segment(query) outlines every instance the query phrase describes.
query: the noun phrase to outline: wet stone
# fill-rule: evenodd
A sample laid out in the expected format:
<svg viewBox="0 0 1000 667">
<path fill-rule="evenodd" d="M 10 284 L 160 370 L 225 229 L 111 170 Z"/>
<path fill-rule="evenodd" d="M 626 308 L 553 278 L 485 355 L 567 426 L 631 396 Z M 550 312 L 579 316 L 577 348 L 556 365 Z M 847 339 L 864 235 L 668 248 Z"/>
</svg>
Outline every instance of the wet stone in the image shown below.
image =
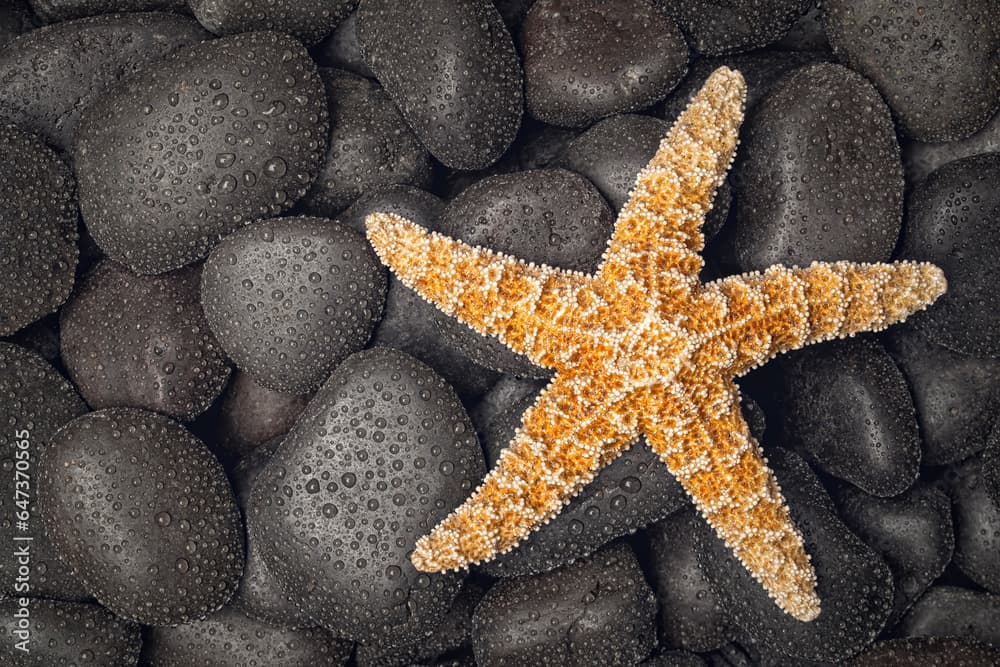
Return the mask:
<svg viewBox="0 0 1000 667">
<path fill-rule="evenodd" d="M 62 560 L 76 571 L 87 590 L 118 617 L 149 625 L 173 625 L 203 618 L 223 605 L 236 589 L 244 564 L 242 526 L 232 491 L 220 465 L 204 444 L 171 419 L 149 411 L 130 408 L 112 408 L 77 417 L 53 437 L 37 469 L 38 501 L 51 509 L 44 525 Z"/>
<path fill-rule="evenodd" d="M 782 38 L 812 4 L 812 0 L 727 0 L 724 4 L 706 0 L 659 0 L 660 7 L 679 23 L 688 36 L 692 48 L 703 54 L 712 55 L 745 51 L 763 47 Z"/>
<path fill-rule="evenodd" d="M 275 33 L 257 32 L 212 40 L 179 50 L 124 81 L 115 90 L 92 103 L 83 113 L 75 153 L 81 209 L 88 230 L 107 255 L 141 273 L 162 273 L 204 257 L 220 237 L 256 219 L 279 215 L 305 195 L 323 163 L 328 127 L 325 93 L 314 63 L 296 39 Z"/>
<path fill-rule="evenodd" d="M 192 419 L 204 411 L 223 391 L 231 370 L 222 348 L 210 330 L 199 300 L 201 266 L 191 266 L 158 276 L 138 275 L 113 262 L 105 261 L 85 278 L 61 314 L 61 346 L 62 358 L 71 377 L 90 406 L 95 409 L 117 406 L 143 407 L 185 420 Z"/>
<path fill-rule="evenodd" d="M 215 34 L 224 35 L 255 31 L 274 31 L 293 35 L 306 45 L 314 44 L 327 36 L 342 19 L 356 7 L 358 0 L 249 0 L 192 0 L 188 3 L 194 15 L 203 26 Z"/>
<path fill-rule="evenodd" d="M 78 257 L 77 240 L 77 209 L 75 201 L 75 184 L 69 169 L 59 157 L 37 137 L 12 126 L 0 124 L 0 212 L 0 280 L 4 284 L 0 296 L 0 335 L 9 335 L 59 308 L 66 300 L 73 286 Z"/>
<path fill-rule="evenodd" d="M 952 586 L 936 585 L 928 590 L 913 607 L 893 631 L 896 636 L 905 637 L 960 637 L 996 646 L 1000 644 L 1000 596 Z"/>
</svg>

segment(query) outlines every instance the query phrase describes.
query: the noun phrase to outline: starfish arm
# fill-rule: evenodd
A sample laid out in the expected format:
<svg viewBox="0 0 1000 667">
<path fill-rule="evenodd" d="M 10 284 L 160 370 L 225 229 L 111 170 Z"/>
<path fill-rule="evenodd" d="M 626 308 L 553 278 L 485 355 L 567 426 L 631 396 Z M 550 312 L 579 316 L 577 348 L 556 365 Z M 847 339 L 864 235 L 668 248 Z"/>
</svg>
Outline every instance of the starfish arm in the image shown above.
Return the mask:
<svg viewBox="0 0 1000 667">
<path fill-rule="evenodd" d="M 713 72 L 662 141 L 656 154 L 639 175 L 629 199 L 621 211 L 601 269 L 601 274 L 609 283 L 630 278 L 649 288 L 655 288 L 666 272 L 676 271 L 689 278 L 697 276 L 704 263 L 700 255 L 704 242 L 701 228 L 706 214 L 711 209 L 716 189 L 723 181 L 735 154 L 746 94 L 745 82 L 739 72 L 722 67 Z"/>
<path fill-rule="evenodd" d="M 732 383 L 721 380 L 702 384 L 702 391 L 692 392 L 677 384 L 662 387 L 658 417 L 643 419 L 642 430 L 648 442 L 685 489 L 704 518 L 750 573 L 760 582 L 782 610 L 802 621 L 811 621 L 820 614 L 820 602 L 816 592 L 816 575 L 805 550 L 801 534 L 793 522 L 778 485 L 741 414 L 738 389 Z"/>
<path fill-rule="evenodd" d="M 421 571 L 444 571 L 457 569 L 492 558 L 513 548 L 531 532 L 551 518 L 603 468 L 638 438 L 635 412 L 616 409 L 626 397 L 624 382 L 613 379 L 607 382 L 558 375 L 525 413 L 522 424 L 511 443 L 502 453 L 496 465 L 468 500 L 417 542 L 411 561 Z"/>
<path fill-rule="evenodd" d="M 880 331 L 927 307 L 945 292 L 947 285 L 943 272 L 933 264 L 907 261 L 869 264 L 842 261 L 833 263 L 816 262 L 805 268 L 772 267 L 763 272 L 727 278 L 707 286 L 725 295 L 727 315 L 719 339 L 727 343 L 733 354 L 732 372 L 737 376 L 765 363 L 778 354 L 814 343 L 848 336 L 867 331 Z"/>
<path fill-rule="evenodd" d="M 552 367 L 552 359 L 545 353 L 565 342 L 560 336 L 571 328 L 568 324 L 577 296 L 593 279 L 584 274 L 525 262 L 487 249 L 476 247 L 434 232 L 393 214 L 377 213 L 366 218 L 367 235 L 381 261 L 392 269 L 402 282 L 447 314 L 456 318 L 482 334 L 494 336 L 514 351 L 526 355 L 536 364 Z"/>
</svg>

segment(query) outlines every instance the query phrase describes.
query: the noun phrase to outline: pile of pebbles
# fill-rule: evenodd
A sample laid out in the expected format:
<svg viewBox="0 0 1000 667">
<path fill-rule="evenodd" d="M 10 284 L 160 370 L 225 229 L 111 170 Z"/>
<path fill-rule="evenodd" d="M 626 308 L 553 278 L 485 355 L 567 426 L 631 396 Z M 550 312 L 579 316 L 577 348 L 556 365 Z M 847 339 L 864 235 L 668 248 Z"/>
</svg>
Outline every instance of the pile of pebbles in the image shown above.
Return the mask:
<svg viewBox="0 0 1000 667">
<path fill-rule="evenodd" d="M 1000 0 L 730 0 L 419 0 L 2 0 L 0 12 L 0 664 L 50 666 L 590 665 L 713 666 L 1000 664 L 1000 261 Z M 807 624 L 782 613 L 700 519 L 667 469 L 641 441 L 602 471 L 562 513 L 512 552 L 468 571 L 425 575 L 409 563 L 414 543 L 467 497 L 496 459 L 550 373 L 437 312 L 386 272 L 362 233 L 366 214 L 387 210 L 471 243 L 572 270 L 594 270 L 635 177 L 694 90 L 721 64 L 740 70 L 750 85 L 737 161 L 706 223 L 706 278 L 816 260 L 926 260 L 944 268 L 950 291 L 929 309 L 890 330 L 793 352 L 741 379 L 746 415 L 775 472 L 816 567 L 823 614 Z"/>
</svg>

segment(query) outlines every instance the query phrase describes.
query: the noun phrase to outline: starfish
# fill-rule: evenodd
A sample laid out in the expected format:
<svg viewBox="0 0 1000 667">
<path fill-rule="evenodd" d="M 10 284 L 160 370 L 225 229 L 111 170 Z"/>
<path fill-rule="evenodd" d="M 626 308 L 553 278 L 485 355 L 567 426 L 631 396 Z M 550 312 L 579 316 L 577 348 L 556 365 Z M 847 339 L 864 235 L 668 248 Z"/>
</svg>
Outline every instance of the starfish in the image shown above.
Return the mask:
<svg viewBox="0 0 1000 667">
<path fill-rule="evenodd" d="M 375 213 L 366 219 L 367 234 L 380 259 L 409 287 L 448 314 L 557 373 L 525 414 L 521 425 L 496 464 L 469 499 L 418 541 L 410 560 L 419 571 L 444 571 L 463 568 L 507 552 L 557 512 L 602 469 L 643 434 L 713 529 L 783 611 L 804 622 L 820 614 L 815 572 L 779 487 L 741 413 L 739 389 L 733 380 L 783 352 L 817 342 L 885 328 L 930 305 L 947 287 L 942 271 L 930 263 L 814 263 L 804 268 L 780 266 L 702 284 L 702 222 L 734 158 L 747 90 L 740 73 L 723 67 L 713 72 L 665 137 L 649 164 L 640 172 L 595 275 L 529 263 L 432 232 L 393 214 Z"/>
</svg>

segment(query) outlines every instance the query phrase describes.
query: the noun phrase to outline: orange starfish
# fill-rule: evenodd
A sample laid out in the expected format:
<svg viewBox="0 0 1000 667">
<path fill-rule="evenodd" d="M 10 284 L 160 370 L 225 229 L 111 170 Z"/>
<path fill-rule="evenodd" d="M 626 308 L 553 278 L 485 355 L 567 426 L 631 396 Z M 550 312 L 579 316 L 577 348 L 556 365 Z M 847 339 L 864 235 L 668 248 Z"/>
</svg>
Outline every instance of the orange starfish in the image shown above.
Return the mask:
<svg viewBox="0 0 1000 667">
<path fill-rule="evenodd" d="M 803 622 L 817 618 L 820 608 L 815 573 L 779 488 L 741 414 L 739 391 L 733 380 L 780 353 L 820 341 L 884 328 L 931 304 L 947 287 L 941 270 L 930 264 L 903 262 L 887 264 L 815 263 L 806 268 L 775 268 L 701 284 L 702 222 L 733 159 L 746 96 L 743 76 L 724 67 L 715 71 L 679 118 L 637 180 L 595 276 L 531 264 L 434 233 L 392 214 L 378 213 L 366 219 L 368 235 L 380 258 L 410 287 L 444 311 L 558 373 L 529 410 L 510 445 L 473 495 L 417 543 L 411 561 L 422 571 L 446 571 L 487 560 L 516 546 L 526 535 L 557 513 L 584 485 L 642 434 L 684 487 L 705 519 L 782 609 Z"/>
</svg>

